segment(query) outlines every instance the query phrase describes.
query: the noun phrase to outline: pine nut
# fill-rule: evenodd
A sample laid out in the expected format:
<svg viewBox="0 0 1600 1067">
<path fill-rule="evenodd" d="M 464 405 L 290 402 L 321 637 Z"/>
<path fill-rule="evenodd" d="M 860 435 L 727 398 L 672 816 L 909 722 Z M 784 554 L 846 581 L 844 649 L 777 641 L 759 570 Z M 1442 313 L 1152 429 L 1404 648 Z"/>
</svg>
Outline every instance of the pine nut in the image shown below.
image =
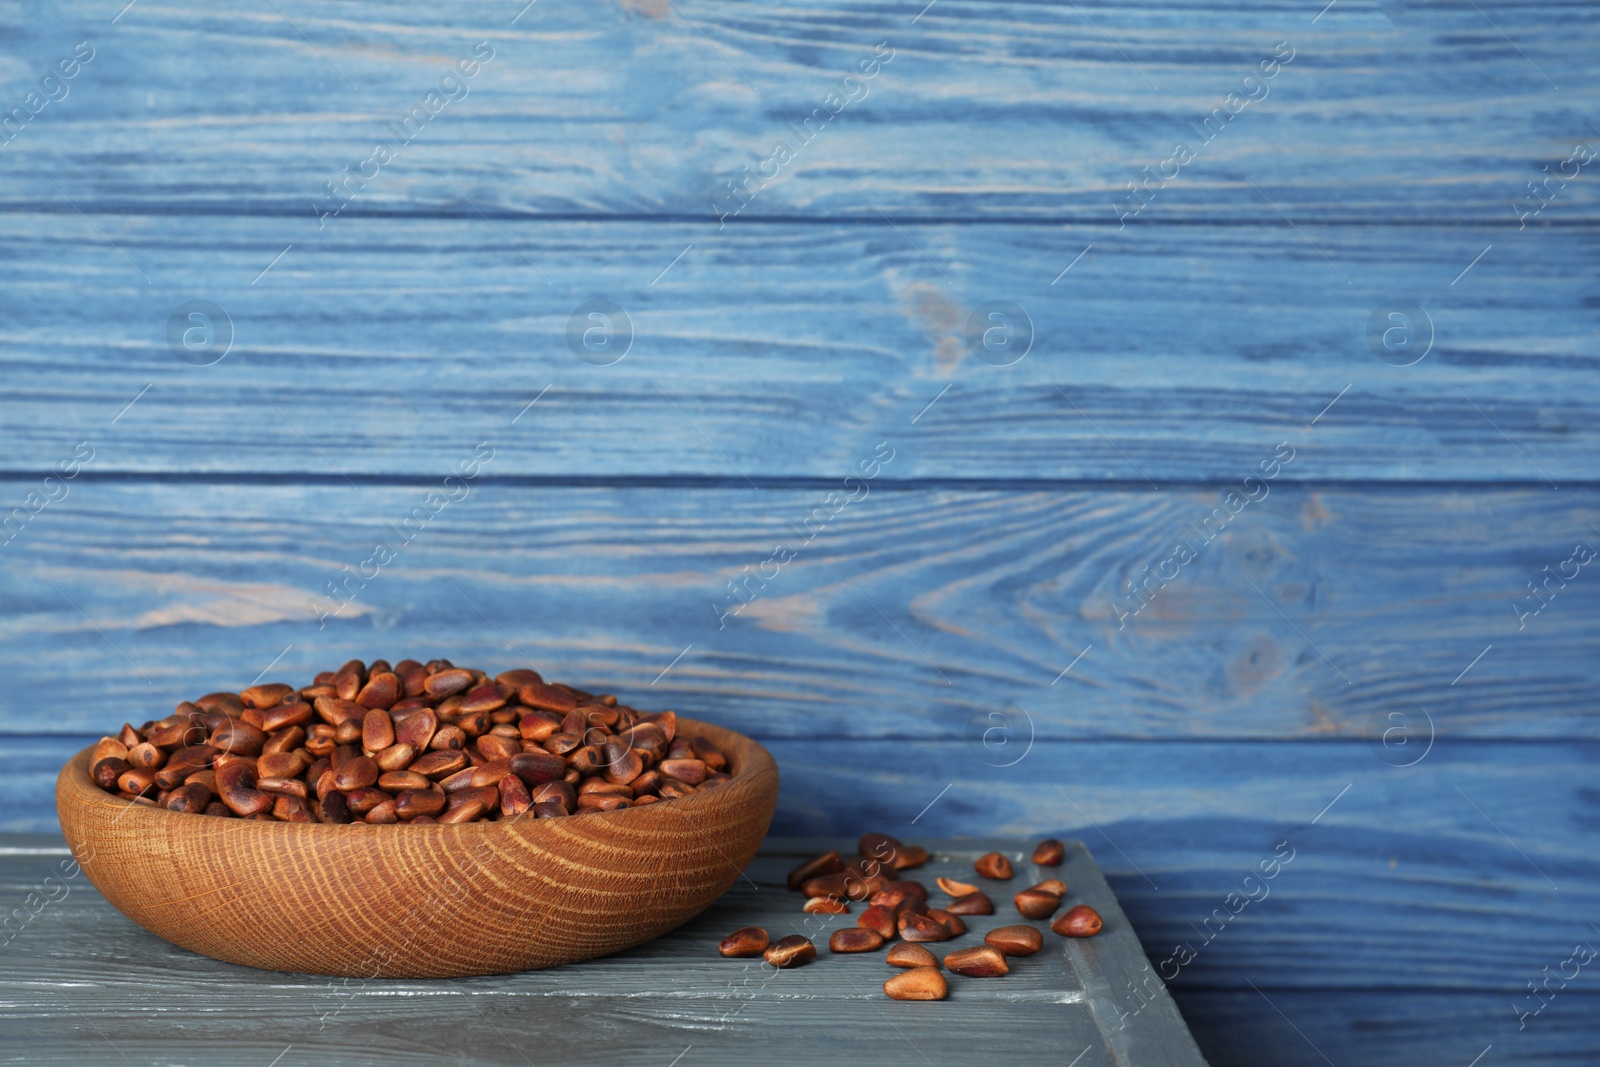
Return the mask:
<svg viewBox="0 0 1600 1067">
<path fill-rule="evenodd" d="M 789 872 L 787 883 L 789 889 L 796 890 L 813 878 L 843 871 L 843 862 L 839 851 L 832 851 L 804 862 Z"/>
<path fill-rule="evenodd" d="M 943 877 L 936 878 L 936 883 L 942 891 L 954 898 L 958 898 L 969 895 L 978 891 L 978 886 Z"/>
<path fill-rule="evenodd" d="M 911 942 L 935 942 L 949 940 L 952 934 L 947 926 L 926 915 L 915 913 L 904 913 L 899 916 L 897 921 L 899 933 L 903 940 Z"/>
<path fill-rule="evenodd" d="M 950 971 L 971 977 L 994 977 L 1003 976 L 1009 973 L 1010 968 L 1003 954 L 991 945 L 985 945 L 958 950 L 944 957 L 944 967 Z"/>
<path fill-rule="evenodd" d="M 799 966 L 816 957 L 816 946 L 807 938 L 801 935 L 789 935 L 770 945 L 762 955 L 767 963 L 779 968 L 789 968 Z"/>
<path fill-rule="evenodd" d="M 1031 858 L 1033 863 L 1040 866 L 1047 866 L 1052 867 L 1061 865 L 1064 861 L 1065 845 L 1061 840 L 1051 838 L 1041 841 L 1034 851 Z"/>
<path fill-rule="evenodd" d="M 1014 925 L 994 929 L 985 935 L 985 943 L 1009 957 L 1030 956 L 1040 951 L 1043 946 L 1042 934 L 1037 928 L 1025 925 Z"/>
<path fill-rule="evenodd" d="M 884 993 L 893 1000 L 944 1000 L 948 993 L 947 983 L 942 971 L 932 967 L 916 967 L 893 976 L 883 983 Z"/>
<path fill-rule="evenodd" d="M 718 948 L 720 955 L 730 958 L 741 958 L 759 956 L 763 954 L 769 945 L 769 934 L 761 927 L 746 927 L 738 930 L 721 941 Z"/>
<path fill-rule="evenodd" d="M 675 712 L 642 713 L 611 696 L 548 682 L 536 671 L 518 668 L 495 677 L 439 660 L 352 661 L 300 688 L 274 682 L 254 685 L 240 693 L 218 692 L 179 705 L 173 714 L 100 738 L 90 755 L 90 776 L 101 788 L 133 801 L 217 817 L 341 823 L 453 823 L 527 815 L 550 818 L 660 803 L 719 786 L 731 779 L 727 757 L 705 738 L 678 735 Z M 888 886 L 888 864 L 864 857 L 838 885 L 808 906 L 814 914 L 849 910 L 844 898 L 865 899 Z M 836 854 L 791 880 L 800 885 L 822 874 L 845 874 L 843 859 Z"/>
<path fill-rule="evenodd" d="M 857 918 L 857 927 L 872 930 L 885 940 L 893 938 L 898 930 L 896 915 L 890 908 L 880 905 L 873 905 L 864 910 Z"/>
<path fill-rule="evenodd" d="M 830 951 L 836 953 L 853 953 L 873 951 L 881 948 L 885 940 L 883 936 L 874 930 L 857 927 L 840 929 L 832 933 L 829 940 Z"/>
<path fill-rule="evenodd" d="M 933 953 L 921 945 L 903 942 L 892 947 L 886 955 L 886 962 L 893 966 L 904 967 L 929 967 L 937 969 L 940 965 Z"/>
<path fill-rule="evenodd" d="M 1000 880 L 1008 880 L 1014 875 L 1009 859 L 997 852 L 990 852 L 977 859 L 974 863 L 974 869 L 981 876 L 988 878 Z"/>
<path fill-rule="evenodd" d="M 1038 889 L 1033 888 L 1020 891 L 1014 897 L 1014 903 L 1017 910 L 1023 917 L 1036 920 L 1048 918 L 1061 904 L 1061 896 Z"/>
<path fill-rule="evenodd" d="M 848 904 L 839 898 L 829 896 L 809 898 L 803 906 L 802 911 L 808 914 L 847 914 L 850 910 Z"/>
<path fill-rule="evenodd" d="M 990 898 L 981 891 L 975 891 L 957 898 L 948 905 L 945 910 L 954 915 L 994 915 L 994 906 Z"/>
<path fill-rule="evenodd" d="M 1051 926 L 1052 931 L 1063 936 L 1077 938 L 1094 936 L 1100 932 L 1103 926 L 1103 921 L 1097 911 L 1088 905 L 1077 905 L 1062 914 Z"/>
</svg>

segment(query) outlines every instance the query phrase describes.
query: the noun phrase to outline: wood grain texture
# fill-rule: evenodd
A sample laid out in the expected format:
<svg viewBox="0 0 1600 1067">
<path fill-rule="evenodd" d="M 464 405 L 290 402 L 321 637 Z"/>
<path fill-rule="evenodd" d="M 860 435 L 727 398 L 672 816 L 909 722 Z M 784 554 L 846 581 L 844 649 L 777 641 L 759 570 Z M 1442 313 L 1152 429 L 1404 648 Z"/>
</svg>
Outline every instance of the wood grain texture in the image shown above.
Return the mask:
<svg viewBox="0 0 1600 1067">
<path fill-rule="evenodd" d="M 85 440 L 96 450 L 88 471 L 308 476 L 342 485 L 346 476 L 445 476 L 484 439 L 497 448 L 485 474 L 558 480 L 702 477 L 745 488 L 793 478 L 843 479 L 886 438 L 898 451 L 884 478 L 1023 484 L 1236 482 L 1284 439 L 1305 452 L 1281 477 L 1293 481 L 1592 482 L 1600 414 L 1596 385 L 1597 231 L 1330 227 L 1257 226 L 1103 227 L 781 225 L 740 227 L 463 220 L 364 220 L 307 240 L 281 219 L 0 213 L 0 366 L 13 385 L 4 413 L 4 470 L 50 470 Z M 1395 367 L 1375 357 L 1365 336 L 1374 309 L 1391 300 L 1414 300 L 1432 318 L 1433 349 L 1415 366 Z M 596 297 L 619 304 L 632 320 L 633 348 L 613 367 L 588 366 L 568 346 L 569 317 Z M 233 349 L 214 366 L 188 366 L 168 347 L 168 318 L 194 299 L 213 301 L 232 319 Z M 1013 301 L 1032 320 L 1033 346 L 1020 363 L 997 367 L 974 355 L 966 333 L 974 312 L 991 300 Z"/>
<path fill-rule="evenodd" d="M 0 554 L 8 596 L 0 613 L 14 684 L 0 695 L 0 730 L 86 733 L 169 714 L 179 701 L 249 681 L 268 668 L 296 680 L 348 659 L 423 653 L 504 668 L 529 665 L 661 711 L 669 707 L 764 738 L 847 737 L 966 738 L 989 728 L 988 713 L 1014 702 L 1040 738 L 1370 738 L 1403 724 L 1444 737 L 1596 738 L 1596 680 L 1590 664 L 1599 586 L 1586 569 L 1520 623 L 1514 604 L 1579 542 L 1594 543 L 1592 491 L 1278 488 L 1237 515 L 1208 546 L 1190 528 L 1222 500 L 1220 492 L 869 492 L 825 523 L 810 518 L 826 491 L 480 487 L 439 512 L 368 582 L 357 571 L 434 486 L 219 486 L 83 483 L 36 516 Z M 1169 557 L 1176 539 L 1192 543 L 1199 555 L 1137 615 L 1126 584 Z M 781 542 L 797 552 L 787 565 L 764 566 Z M 51 716 L 41 716 L 32 693 L 58 694 Z"/>
<path fill-rule="evenodd" d="M 756 960 L 722 959 L 714 947 L 731 929 L 752 924 L 825 941 L 828 933 L 852 922 L 851 916 L 801 915 L 798 896 L 784 889 L 784 875 L 799 859 L 823 848 L 851 848 L 853 840 L 772 841 L 719 901 L 688 923 L 636 949 L 551 970 L 449 980 L 374 978 L 337 980 L 266 972 L 214 962 L 168 945 L 120 918 L 80 877 L 62 882 L 60 837 L 0 838 L 0 900 L 22 899 L 52 874 L 51 897 L 0 951 L 0 1021 L 8 1036 L 0 1062 L 54 1057 L 96 1061 L 100 1055 L 157 1056 L 176 1046 L 203 1062 L 265 1064 L 292 1044 L 284 1062 L 439 1063 L 441 1052 L 477 1063 L 668 1061 L 676 1054 L 703 1063 L 815 1063 L 819 1042 L 850 1061 L 916 1065 L 954 1055 L 981 1063 L 999 1054 L 1047 1063 L 1069 1045 L 1080 1064 L 1191 1067 L 1202 1062 L 1167 994 L 1154 984 L 1145 1010 L 1120 1018 L 1126 990 L 1109 988 L 1111 975 L 1149 973 L 1132 930 L 1082 844 L 1074 842 L 1061 872 L 1073 881 L 1073 900 L 1091 903 L 1107 920 L 1101 935 L 1075 945 L 1047 932 L 1046 951 L 1016 962 L 1004 980 L 951 978 L 951 997 L 934 1005 L 891 1002 L 879 990 L 890 971 L 881 954 L 835 955 L 825 950 L 809 965 L 780 972 Z M 1024 841 L 925 841 L 933 855 L 921 875 L 968 874 L 978 853 L 995 846 L 1021 857 Z M 972 917 L 969 934 L 944 947 L 977 944 L 983 933 L 1016 917 Z M 78 991 L 69 1005 L 54 986 L 65 979 Z"/>
<path fill-rule="evenodd" d="M 646 807 L 549 819 L 523 818 L 457 825 L 366 827 L 208 818 L 134 804 L 101 790 L 89 778 L 89 749 L 79 752 L 59 773 L 55 796 L 63 833 L 84 874 L 117 909 L 158 936 L 205 956 L 264 969 L 349 977 L 458 977 L 545 968 L 613 953 L 645 942 L 683 924 L 722 895 L 754 855 L 770 823 L 778 792 L 778 769 L 762 746 L 736 733 L 686 719 L 679 722 L 684 735 L 704 735 L 727 754 L 732 778 L 719 788 Z"/>
<path fill-rule="evenodd" d="M 775 824 L 788 832 L 858 832 L 864 817 L 944 833 L 1077 831 L 1098 852 L 1158 973 L 1180 943 L 1205 941 L 1171 983 L 1214 1064 L 1569 1063 L 1594 1059 L 1596 1012 L 1589 971 L 1520 1031 L 1512 1004 L 1596 922 L 1594 598 L 1585 574 L 1518 628 L 1515 600 L 1593 530 L 1598 183 L 1588 166 L 1519 230 L 1529 191 L 1595 131 L 1600 11 L 1566 2 L 1254 4 L 1215 10 L 1159 3 L 861 5 L 706 2 L 381 8 L 365 3 L 106 8 L 75 2 L 0 9 L 0 115 L 79 39 L 95 42 L 96 60 L 0 154 L 0 486 L 13 508 L 82 440 L 97 450 L 85 474 L 0 550 L 0 826 L 49 829 L 53 770 L 108 720 L 279 666 L 294 672 L 411 643 L 474 661 L 527 658 L 744 730 L 770 746 L 786 773 Z M 590 963 L 576 987 L 549 973 L 351 991 L 208 963 L 136 930 L 83 892 L 53 907 L 72 920 L 36 949 L 0 948 L 2 1061 L 339 1062 L 345 1060 L 543 1062 L 554 1040 L 583 1035 L 566 1059 L 813 1060 L 817 1034 L 847 1030 L 872 1062 L 987 1062 L 997 1004 L 951 1000 L 949 1034 L 924 1057 L 862 996 L 686 996 L 722 973 L 639 949 Z M 1128 629 L 1117 629 L 1109 598 L 1282 440 L 1298 458 Z M 452 505 L 325 630 L 302 610 L 484 439 L 498 451 L 471 500 Z M 896 461 L 723 630 L 711 606 L 885 439 Z M 496 58 L 322 228 L 312 203 L 482 39 Z M 881 40 L 894 61 L 721 230 L 727 192 Z M 1281 40 L 1295 59 L 1119 231 L 1130 189 Z M 1032 993 L 1001 1006 L 1021 1059 L 1067 1063 L 1079 1006 Z M 178 363 L 164 335 L 174 307 L 198 298 L 223 305 L 238 334 L 228 358 L 209 368 Z M 565 345 L 569 315 L 595 297 L 628 309 L 636 344 L 615 367 L 585 366 Z M 1020 364 L 990 367 L 963 342 L 970 313 L 997 298 L 1025 308 L 1037 337 Z M 1392 299 L 1424 306 L 1437 334 L 1426 360 L 1393 368 L 1368 349 L 1368 316 Z M 1265 899 L 1218 918 L 1280 841 L 1298 849 Z M 988 712 L 1008 711 L 1004 742 L 1035 744 L 1010 768 Z"/>
<path fill-rule="evenodd" d="M 1145 213 L 1161 220 L 1274 219 L 1273 202 L 1295 218 L 1453 222 L 1467 217 L 1515 224 L 1512 203 L 1592 132 L 1583 124 L 1598 76 L 1584 59 L 1600 36 L 1594 9 L 1555 1 L 1466 5 L 1340 3 L 1331 10 L 1254 1 L 1210 15 L 1179 3 L 940 2 L 861 7 L 838 1 L 772 8 L 736 2 L 594 4 L 574 7 L 475 2 L 437 10 L 366 3 L 294 3 L 279 12 L 239 2 L 192 9 L 143 4 L 114 23 L 100 4 L 65 3 L 44 19 L 20 4 L 9 11 L 9 106 L 78 39 L 99 49 L 65 99 L 44 109 L 3 151 L 9 205 L 221 212 L 277 212 L 312 223 L 311 203 L 346 166 L 355 171 L 393 122 L 400 122 L 479 41 L 491 41 L 496 57 L 360 190 L 343 218 L 376 212 L 666 214 L 713 218 L 713 199 L 788 143 L 794 156 L 752 200 L 746 216 L 937 216 L 1112 220 L 1126 189 L 1186 141 L 1197 154 Z M 1559 193 L 1559 218 L 1595 218 L 1599 185 L 1582 179 Z M 828 98 L 883 42 L 894 57 L 844 105 Z M 1282 41 L 1294 58 L 1262 87 L 1243 83 Z M 1243 110 L 1208 140 L 1194 126 L 1223 107 Z M 819 130 L 808 143 L 795 130 L 809 117 Z M 1228 105 L 1230 92 L 1265 98 Z"/>
</svg>

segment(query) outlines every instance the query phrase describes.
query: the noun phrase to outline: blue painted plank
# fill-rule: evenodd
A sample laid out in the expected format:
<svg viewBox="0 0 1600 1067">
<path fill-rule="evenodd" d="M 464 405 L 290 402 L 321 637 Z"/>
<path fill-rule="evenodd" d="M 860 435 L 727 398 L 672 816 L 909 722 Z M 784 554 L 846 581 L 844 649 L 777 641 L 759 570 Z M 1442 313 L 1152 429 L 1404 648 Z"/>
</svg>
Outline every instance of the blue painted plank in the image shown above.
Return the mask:
<svg viewBox="0 0 1600 1067">
<path fill-rule="evenodd" d="M 98 736 L 90 734 L 72 735 L 59 734 L 50 736 L 8 738 L 8 743 L 0 747 L 0 788 L 4 801 L 4 815 L 0 817 L 0 833 L 59 833 L 54 800 L 55 777 L 61 766 L 75 753 Z"/>
<path fill-rule="evenodd" d="M 13 683 L 0 694 L 0 729 L 86 731 L 167 714 L 178 701 L 272 673 L 298 682 L 351 656 L 400 658 L 418 652 L 503 668 L 528 658 L 557 677 L 742 725 L 765 736 L 966 737 L 1004 702 L 1041 737 L 1395 738 L 1396 714 L 1420 737 L 1597 738 L 1592 642 L 1600 588 L 1572 549 L 1594 543 L 1594 491 L 1397 489 L 1389 492 L 1279 487 L 1204 540 L 1225 500 L 1217 491 L 1024 493 L 873 490 L 828 516 L 828 490 L 548 488 L 462 484 L 467 498 L 429 510 L 430 481 L 400 486 L 191 485 L 138 482 L 71 483 L 0 551 L 0 635 Z M 9 499 L 22 499 L 31 483 L 0 481 Z M 1169 562 L 1179 541 L 1196 554 L 1188 564 Z M 37 692 L 54 693 L 49 717 L 34 704 Z"/>
<path fill-rule="evenodd" d="M 738 2 L 541 5 L 466 3 L 437 8 L 293 1 L 278 10 L 235 1 L 196 11 L 141 4 L 120 15 L 103 4 L 65 3 L 42 14 L 23 4 L 8 8 L 2 102 L 15 108 L 77 41 L 88 41 L 96 56 L 0 150 L 6 204 L 282 213 L 309 227 L 314 204 L 335 205 L 326 183 L 348 181 L 350 206 L 333 224 L 376 212 L 664 214 L 710 219 L 744 204 L 742 217 L 996 216 L 1111 221 L 1139 196 L 1150 199 L 1139 220 L 1276 219 L 1274 204 L 1302 224 L 1314 218 L 1516 222 L 1513 205 L 1594 133 L 1584 123 L 1600 74 L 1585 59 L 1600 39 L 1600 17 L 1590 5 L 1549 2 L 1471 5 L 1365 4 L 1239 4 L 1222 12 L 1179 3 L 1046 4 L 943 1 L 937 4 L 767 6 Z M 1588 173 L 1550 186 L 1541 220 L 1595 219 L 1600 188 Z M 440 84 L 485 41 L 495 57 L 468 79 Z M 394 150 L 390 161 L 373 153 L 381 138 Z M 867 62 L 875 77 L 847 82 Z"/>
<path fill-rule="evenodd" d="M 1600 864 L 1589 845 L 1600 806 L 1591 785 L 1600 748 L 1587 744 L 1442 742 L 1411 768 L 1391 767 L 1360 742 L 1040 742 L 1010 767 L 993 767 L 960 741 L 766 739 L 784 777 L 773 833 L 851 837 L 874 827 L 910 841 L 938 837 L 1079 837 L 1086 842 L 1138 933 L 1158 979 L 1176 989 L 1308 989 L 1493 991 L 1508 1005 L 1568 957 L 1574 941 L 1600 941 L 1588 924 L 1600 909 Z M 53 825 L 48 788 L 58 764 L 90 738 L 5 739 L 17 752 L 0 795 L 18 828 L 47 829 Z"/>
<path fill-rule="evenodd" d="M 1245 988 L 1237 992 L 1177 990 L 1175 996 L 1207 1060 L 1214 1065 L 1249 1064 L 1259 1067 L 1297 1067 L 1328 1062 L 1365 1067 L 1412 1067 L 1424 1063 L 1490 1066 L 1548 1067 L 1593 1062 L 1597 1045 L 1594 1021 L 1600 1014 L 1600 1003 L 1587 970 L 1581 980 L 1559 991 L 1546 1010 L 1519 1028 L 1520 1009 L 1511 997 L 1497 993 L 1470 993 L 1255 990 Z"/>
<path fill-rule="evenodd" d="M 1596 232 L 1311 227 L 1316 249 L 1286 226 L 1050 229 L 983 225 L 745 227 L 725 232 L 687 225 L 385 220 L 351 223 L 308 244 L 283 220 L 0 214 L 0 366 L 7 382 L 4 469 L 48 469 L 87 439 L 97 449 L 92 471 L 308 474 L 335 482 L 363 474 L 443 476 L 485 438 L 501 443 L 490 473 L 554 478 L 692 475 L 757 487 L 786 476 L 840 480 L 886 439 L 897 453 L 884 478 L 1155 484 L 1239 481 L 1287 439 L 1300 454 L 1280 475 L 1288 481 L 1590 481 L 1600 442 L 1596 352 Z M 615 302 L 631 322 L 631 351 L 610 367 L 614 352 L 583 348 L 587 302 Z M 1417 301 L 1419 360 L 1382 347 L 1390 301 Z M 996 300 L 1022 309 L 1012 347 L 990 352 L 981 341 Z M 223 359 L 224 343 L 179 311 L 198 299 L 223 308 L 233 340 Z"/>
</svg>

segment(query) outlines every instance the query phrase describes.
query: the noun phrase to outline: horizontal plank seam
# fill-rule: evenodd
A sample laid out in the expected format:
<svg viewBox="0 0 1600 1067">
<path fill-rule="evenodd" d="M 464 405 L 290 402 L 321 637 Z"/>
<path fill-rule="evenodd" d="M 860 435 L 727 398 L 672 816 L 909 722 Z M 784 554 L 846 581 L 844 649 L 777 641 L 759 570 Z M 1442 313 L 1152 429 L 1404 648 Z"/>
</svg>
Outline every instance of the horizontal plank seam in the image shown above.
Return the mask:
<svg viewBox="0 0 1600 1067">
<path fill-rule="evenodd" d="M 359 486 L 430 487 L 438 485 L 438 472 L 333 474 L 305 471 L 189 471 L 83 470 L 76 477 L 80 483 L 211 485 Z M 731 489 L 826 491 L 840 488 L 840 477 L 752 474 L 748 477 L 688 474 L 634 475 L 481 475 L 473 484 L 485 487 Z M 1106 490 L 1151 493 L 1175 489 L 1216 490 L 1235 487 L 1237 479 L 1224 476 L 1213 478 L 1163 478 L 1153 491 L 1150 482 L 1138 479 L 933 477 L 874 480 L 874 491 L 1065 491 Z M 1285 475 L 1274 484 L 1315 489 L 1383 490 L 1450 489 L 1512 490 L 1548 487 L 1542 479 L 1356 478 L 1295 478 Z M 31 483 L 56 473 L 54 469 L 0 469 L 0 482 Z M 1562 478 L 1563 489 L 1600 490 L 1600 479 Z"/>
<path fill-rule="evenodd" d="M 633 224 L 758 226 L 763 225 L 869 226 L 879 228 L 902 226 L 988 226 L 1029 227 L 1086 226 L 1110 229 L 1218 226 L 1278 230 L 1307 225 L 1369 229 L 1380 228 L 1519 230 L 1528 228 L 1516 219 L 1456 217 L 1439 219 L 1307 216 L 1290 224 L 1281 219 L 1232 217 L 1169 217 L 1144 221 L 1107 221 L 1105 213 L 1043 216 L 853 215 L 746 215 L 722 220 L 710 214 L 649 213 L 539 213 L 489 208 L 479 211 L 426 209 L 389 211 L 371 208 L 346 212 L 340 216 L 341 226 L 358 219 Z M 0 203 L 0 215 L 65 215 L 76 214 L 133 217 L 305 218 L 305 209 L 195 205 L 116 205 L 79 201 L 75 207 L 45 202 Z M 1569 214 L 1562 218 L 1534 223 L 1534 228 L 1587 230 L 1600 227 L 1600 217 Z"/>
</svg>

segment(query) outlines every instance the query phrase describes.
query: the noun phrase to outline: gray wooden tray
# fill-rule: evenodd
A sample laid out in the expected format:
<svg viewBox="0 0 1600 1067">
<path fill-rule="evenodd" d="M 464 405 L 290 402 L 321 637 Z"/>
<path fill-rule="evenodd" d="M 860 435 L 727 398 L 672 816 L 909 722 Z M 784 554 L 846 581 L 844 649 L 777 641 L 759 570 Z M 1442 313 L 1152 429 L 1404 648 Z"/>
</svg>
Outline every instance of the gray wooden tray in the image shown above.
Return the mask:
<svg viewBox="0 0 1600 1067">
<path fill-rule="evenodd" d="M 1069 903 L 1090 903 L 1106 925 L 1097 938 L 1071 941 L 1046 932 L 1046 951 L 1012 963 L 1012 973 L 1001 979 L 951 978 L 951 996 L 945 1002 L 901 1003 L 884 998 L 880 984 L 892 972 L 879 953 L 834 956 L 825 948 L 828 933 L 854 921 L 852 916 L 806 916 L 783 879 L 800 859 L 846 842 L 773 838 L 721 901 L 695 920 L 650 944 L 607 958 L 550 970 L 470 979 L 361 981 L 260 971 L 201 958 L 150 935 L 112 909 L 81 874 L 63 878 L 69 854 L 59 836 L 0 834 L 0 1063 L 317 1065 L 356 1064 L 628 1064 L 686 1067 L 717 1063 L 809 1064 L 824 1061 L 944 1066 L 1005 1062 L 1092 1067 L 1191 1067 L 1205 1062 L 1090 855 L 1080 842 L 1069 842 L 1066 864 L 1049 873 L 1069 883 Z M 916 876 L 930 886 L 939 874 L 975 881 L 971 860 L 993 847 L 1009 855 L 1019 871 L 1013 882 L 988 885 L 999 915 L 968 918 L 970 932 L 947 947 L 977 944 L 986 930 L 1020 921 L 1009 895 L 1036 880 L 1024 841 L 923 841 L 934 857 Z M 819 944 L 818 959 L 799 969 L 778 971 L 755 960 L 724 960 L 714 950 L 720 937 L 744 925 L 763 925 L 774 936 L 807 933 Z"/>
</svg>

